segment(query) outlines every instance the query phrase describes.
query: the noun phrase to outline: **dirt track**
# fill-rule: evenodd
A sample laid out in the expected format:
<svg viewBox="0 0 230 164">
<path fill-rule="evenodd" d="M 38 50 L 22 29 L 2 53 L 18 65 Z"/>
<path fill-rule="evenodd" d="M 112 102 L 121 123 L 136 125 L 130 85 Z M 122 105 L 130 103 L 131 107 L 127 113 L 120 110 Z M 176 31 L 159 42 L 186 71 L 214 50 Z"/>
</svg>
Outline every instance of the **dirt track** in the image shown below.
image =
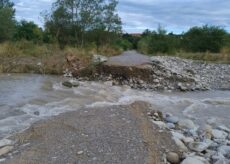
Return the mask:
<svg viewBox="0 0 230 164">
<path fill-rule="evenodd" d="M 13 158 L 5 161 L 5 163 L 15 163 L 19 164 L 34 163 L 80 163 L 96 163 L 100 164 L 105 163 L 144 164 L 145 163 L 154 164 L 154 163 L 158 164 L 162 162 L 163 153 L 166 147 L 172 151 L 177 149 L 176 148 L 169 135 L 165 132 L 160 133 L 158 128 L 151 123 L 146 115 L 147 111 L 149 107 L 147 103 L 137 102 L 129 106 L 116 106 L 88 109 L 84 109 L 74 112 L 63 114 L 45 121 L 38 122 L 29 129 L 21 134 L 17 135 L 16 138 L 20 144 L 19 144 L 17 148 L 20 152 L 13 154 Z M 27 143 L 31 143 L 28 146 L 24 147 L 22 145 Z"/>
</svg>

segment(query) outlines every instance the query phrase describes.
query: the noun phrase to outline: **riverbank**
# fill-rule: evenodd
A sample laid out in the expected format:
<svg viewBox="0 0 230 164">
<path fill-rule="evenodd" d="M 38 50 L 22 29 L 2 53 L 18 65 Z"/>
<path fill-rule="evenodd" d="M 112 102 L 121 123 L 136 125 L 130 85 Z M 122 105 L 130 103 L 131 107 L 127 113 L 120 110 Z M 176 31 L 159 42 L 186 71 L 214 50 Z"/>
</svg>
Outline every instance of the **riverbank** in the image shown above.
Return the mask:
<svg viewBox="0 0 230 164">
<path fill-rule="evenodd" d="M 70 53 L 56 55 L 44 58 L 28 57 L 3 58 L 0 62 L 0 72 L 5 73 L 26 73 L 49 74 L 72 76 L 81 81 L 106 81 L 110 82 L 114 85 L 127 85 L 134 89 L 155 90 L 166 90 L 171 91 L 175 90 L 184 91 L 193 91 L 198 90 L 219 89 L 226 90 L 230 89 L 230 64 L 219 64 L 209 63 L 202 61 L 198 61 L 183 59 L 177 57 L 161 56 L 155 56 L 151 57 L 140 54 L 135 51 L 128 51 L 117 56 L 109 57 L 98 55 L 93 55 L 83 58 L 81 56 Z"/>
</svg>

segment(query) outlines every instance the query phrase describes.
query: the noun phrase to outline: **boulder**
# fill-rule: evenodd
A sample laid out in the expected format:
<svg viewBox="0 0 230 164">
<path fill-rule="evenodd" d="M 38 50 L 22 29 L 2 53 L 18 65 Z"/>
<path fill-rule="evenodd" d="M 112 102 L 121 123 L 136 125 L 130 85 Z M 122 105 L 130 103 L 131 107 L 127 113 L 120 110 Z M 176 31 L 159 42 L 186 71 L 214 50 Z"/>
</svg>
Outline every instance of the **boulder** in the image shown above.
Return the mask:
<svg viewBox="0 0 230 164">
<path fill-rule="evenodd" d="M 212 134 L 213 138 L 218 139 L 226 139 L 228 135 L 229 134 L 225 132 L 217 129 L 213 129 L 215 130 L 212 130 Z"/>
<path fill-rule="evenodd" d="M 196 127 L 194 123 L 192 123 L 194 122 L 188 119 L 182 119 L 184 120 L 179 120 L 178 124 L 180 128 L 185 129 L 195 129 Z"/>
<path fill-rule="evenodd" d="M 201 157 L 197 156 L 190 156 L 192 157 L 187 157 L 187 158 L 183 160 L 181 164 L 209 164 L 209 162 L 205 159 Z"/>
<path fill-rule="evenodd" d="M 192 150 L 197 152 L 201 152 L 205 150 L 209 147 L 211 143 L 203 142 L 193 142 L 189 143 L 188 147 Z"/>
<path fill-rule="evenodd" d="M 217 129 L 224 131 L 228 133 L 230 133 L 230 129 L 223 125 L 219 126 L 218 125 Z"/>
<path fill-rule="evenodd" d="M 14 147 L 12 146 L 6 146 L 0 149 L 0 156 L 4 155 L 8 153 L 13 150 Z"/>
<path fill-rule="evenodd" d="M 226 155 L 230 154 L 230 146 L 224 146 L 226 145 L 219 147 L 218 152 L 219 152 L 224 155 Z"/>
<path fill-rule="evenodd" d="M 165 118 L 165 120 L 166 122 L 175 124 L 178 123 L 179 119 L 178 117 L 174 116 L 169 116 Z"/>
<path fill-rule="evenodd" d="M 66 81 L 61 84 L 66 87 L 71 88 L 73 87 L 72 83 L 68 81 Z"/>
<path fill-rule="evenodd" d="M 9 146 L 9 145 L 13 145 L 15 143 L 11 140 L 7 139 L 3 139 L 1 140 L 0 141 L 0 147 Z"/>
<path fill-rule="evenodd" d="M 173 138 L 180 151 L 185 152 L 189 151 L 188 150 L 188 149 L 181 140 L 177 138 Z"/>
<path fill-rule="evenodd" d="M 177 153 L 173 152 L 168 152 L 170 153 L 167 153 L 166 157 L 167 161 L 171 163 L 172 164 L 178 164 L 180 161 L 179 155 Z"/>
</svg>

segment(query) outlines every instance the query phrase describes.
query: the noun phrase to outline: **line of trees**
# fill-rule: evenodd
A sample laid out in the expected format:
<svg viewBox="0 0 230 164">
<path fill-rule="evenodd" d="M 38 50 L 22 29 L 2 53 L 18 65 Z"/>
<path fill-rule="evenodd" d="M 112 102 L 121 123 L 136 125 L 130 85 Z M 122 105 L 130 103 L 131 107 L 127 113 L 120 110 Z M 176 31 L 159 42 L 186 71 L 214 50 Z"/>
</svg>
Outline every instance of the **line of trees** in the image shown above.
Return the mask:
<svg viewBox="0 0 230 164">
<path fill-rule="evenodd" d="M 43 13 L 44 18 L 45 22 L 44 29 L 40 28 L 33 22 L 29 22 L 25 20 L 18 22 L 15 19 L 15 13 L 14 4 L 8 0 L 0 0 L 0 43 L 9 40 L 22 40 L 22 39 L 35 42 L 36 43 L 51 43 L 58 42 L 61 48 L 67 45 L 83 47 L 89 44 L 95 44 L 96 47 L 106 44 L 111 44 L 117 39 L 121 37 L 122 30 L 121 25 L 121 20 L 116 11 L 116 9 L 118 2 L 117 0 L 58 0 L 53 3 L 51 10 Z"/>
<path fill-rule="evenodd" d="M 230 36 L 228 32 L 222 28 L 217 26 L 210 26 L 206 25 L 201 27 L 194 27 L 186 32 L 179 35 L 169 33 L 163 28 L 161 26 L 155 31 L 146 30 L 139 36 L 127 34 L 122 34 L 122 22 L 116 10 L 118 4 L 118 0 L 57 0 L 53 4 L 50 10 L 43 13 L 45 24 L 43 29 L 33 22 L 23 20 L 19 22 L 15 20 L 15 13 L 14 4 L 9 0 L 0 0 L 0 42 L 11 41 L 17 41 L 24 40 L 31 41 L 36 44 L 49 43 L 58 43 L 62 49 L 67 45 L 77 47 L 93 46 L 97 48 L 104 45 L 108 45 L 118 47 L 124 50 L 135 49 L 147 54 L 154 54 L 158 53 L 173 54 L 180 51 L 191 52 L 212 52 L 216 53 L 221 51 L 225 47 L 230 47 Z"/>
<path fill-rule="evenodd" d="M 146 30 L 139 36 L 134 36 L 127 34 L 122 37 L 128 41 L 127 45 L 131 45 L 132 48 L 136 48 L 140 51 L 147 54 L 154 54 L 159 53 L 170 54 L 174 54 L 181 51 L 186 52 L 211 52 L 216 53 L 220 52 L 224 48 L 230 48 L 230 34 L 224 29 L 218 26 L 211 26 L 205 25 L 201 27 L 194 27 L 190 28 L 187 32 L 180 34 L 167 33 L 165 29 L 160 26 L 158 27 L 157 31 Z"/>
</svg>

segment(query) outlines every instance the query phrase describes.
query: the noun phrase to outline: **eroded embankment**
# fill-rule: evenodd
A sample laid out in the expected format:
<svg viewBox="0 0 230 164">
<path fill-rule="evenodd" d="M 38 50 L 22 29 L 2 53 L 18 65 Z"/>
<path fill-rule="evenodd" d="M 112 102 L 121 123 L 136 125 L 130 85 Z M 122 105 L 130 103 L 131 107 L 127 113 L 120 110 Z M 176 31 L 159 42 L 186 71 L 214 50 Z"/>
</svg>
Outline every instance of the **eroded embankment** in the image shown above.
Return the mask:
<svg viewBox="0 0 230 164">
<path fill-rule="evenodd" d="M 230 89 L 230 65 L 224 64 L 209 64 L 202 62 L 195 61 L 182 59 L 174 57 L 162 57 L 158 56 L 150 57 L 140 54 L 134 51 L 128 51 L 118 56 L 112 57 L 107 59 L 102 56 L 98 56 L 99 65 L 98 63 L 93 66 L 89 67 L 78 72 L 72 72 L 74 76 L 84 80 L 94 80 L 111 81 L 115 85 L 127 85 L 133 88 L 138 89 L 166 90 L 171 90 L 192 91 L 196 90 L 219 89 Z"/>
</svg>

